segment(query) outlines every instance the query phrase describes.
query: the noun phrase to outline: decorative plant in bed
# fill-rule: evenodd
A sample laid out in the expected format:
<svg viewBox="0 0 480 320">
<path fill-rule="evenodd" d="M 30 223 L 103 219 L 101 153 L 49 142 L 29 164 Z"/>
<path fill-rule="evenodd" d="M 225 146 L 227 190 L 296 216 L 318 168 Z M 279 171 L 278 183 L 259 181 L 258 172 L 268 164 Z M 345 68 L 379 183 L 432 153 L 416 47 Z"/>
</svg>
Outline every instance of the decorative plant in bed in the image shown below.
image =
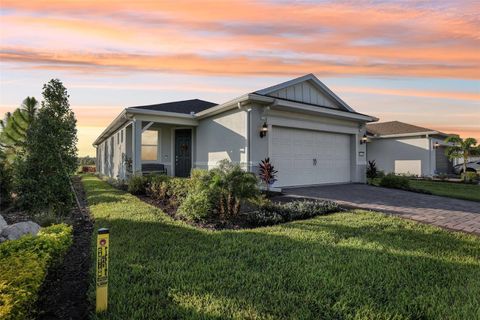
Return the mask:
<svg viewBox="0 0 480 320">
<path fill-rule="evenodd" d="M 193 169 L 190 178 L 180 178 L 163 175 L 141 176 L 132 176 L 128 182 L 128 191 L 139 196 L 143 200 L 160 208 L 175 219 L 181 219 L 201 227 L 216 229 L 230 228 L 235 229 L 276 224 L 293 220 L 309 218 L 318 215 L 334 212 L 339 210 L 337 203 L 326 201 L 318 201 L 296 200 L 282 203 L 269 199 L 260 191 L 258 178 L 252 173 L 242 170 L 239 165 L 223 159 L 216 169 L 209 170 Z M 265 169 L 261 175 L 263 183 L 268 182 L 267 191 L 275 179 L 276 171 L 266 158 L 262 163 Z"/>
</svg>

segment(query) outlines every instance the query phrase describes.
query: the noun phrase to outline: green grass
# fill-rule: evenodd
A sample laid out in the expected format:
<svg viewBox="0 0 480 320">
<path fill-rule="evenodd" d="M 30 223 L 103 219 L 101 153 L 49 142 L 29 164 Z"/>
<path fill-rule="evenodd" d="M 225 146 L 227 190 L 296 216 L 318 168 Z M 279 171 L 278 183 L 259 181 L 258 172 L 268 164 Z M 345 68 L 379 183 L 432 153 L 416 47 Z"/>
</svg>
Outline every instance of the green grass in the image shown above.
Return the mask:
<svg viewBox="0 0 480 320">
<path fill-rule="evenodd" d="M 109 227 L 111 232 L 109 312 L 100 319 L 361 319 L 478 319 L 480 314 L 480 239 L 472 235 L 448 232 L 438 228 L 372 212 L 356 211 L 335 214 L 269 227 L 248 230 L 228 231 L 211 231 L 199 229 L 169 218 L 158 209 L 144 203 L 133 196 L 114 189 L 101 180 L 89 175 L 83 177 L 91 212 L 95 218 L 96 227 Z"/>
<path fill-rule="evenodd" d="M 475 201 L 480 201 L 480 186 L 476 185 L 459 183 L 444 182 L 417 180 L 411 180 L 410 183 L 411 187 L 428 191 L 435 195 L 443 196 L 461 199 Z"/>
</svg>

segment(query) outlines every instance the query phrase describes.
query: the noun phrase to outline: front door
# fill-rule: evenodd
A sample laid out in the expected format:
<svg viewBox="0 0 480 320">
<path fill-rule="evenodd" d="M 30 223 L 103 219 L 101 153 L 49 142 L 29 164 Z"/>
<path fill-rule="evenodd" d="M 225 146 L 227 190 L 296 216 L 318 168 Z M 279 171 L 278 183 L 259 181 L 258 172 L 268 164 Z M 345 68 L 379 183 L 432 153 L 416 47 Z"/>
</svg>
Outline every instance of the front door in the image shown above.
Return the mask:
<svg viewBox="0 0 480 320">
<path fill-rule="evenodd" d="M 192 138 L 191 129 L 181 129 L 179 130 L 175 130 L 175 176 L 182 177 L 187 177 L 190 175 L 192 158 L 192 150 L 191 146 Z"/>
</svg>

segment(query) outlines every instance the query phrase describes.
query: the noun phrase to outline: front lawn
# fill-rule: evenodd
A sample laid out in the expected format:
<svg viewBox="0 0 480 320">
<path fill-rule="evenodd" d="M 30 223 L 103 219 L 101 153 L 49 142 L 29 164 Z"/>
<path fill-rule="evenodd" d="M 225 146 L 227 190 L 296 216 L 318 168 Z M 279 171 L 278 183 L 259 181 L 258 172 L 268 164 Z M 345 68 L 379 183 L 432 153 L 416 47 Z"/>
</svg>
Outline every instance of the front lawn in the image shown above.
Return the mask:
<svg viewBox="0 0 480 320">
<path fill-rule="evenodd" d="M 98 317 L 104 319 L 224 319 L 228 318 L 245 319 L 475 319 L 480 313 L 480 238 L 471 235 L 447 232 L 438 228 L 375 213 L 360 211 L 340 213 L 269 227 L 255 229 L 214 231 L 196 228 L 181 221 L 174 221 L 160 210 L 141 201 L 134 196 L 115 189 L 93 176 L 83 177 L 91 212 L 95 218 L 96 228 L 109 227 L 111 231 L 109 313 Z M 93 287 L 90 296 L 94 304 Z"/>
<path fill-rule="evenodd" d="M 435 195 L 444 196 L 466 200 L 476 201 L 480 201 L 480 186 L 478 185 L 460 183 L 442 182 L 435 181 L 417 180 L 410 180 L 410 186 L 416 189 L 426 190 Z"/>
</svg>

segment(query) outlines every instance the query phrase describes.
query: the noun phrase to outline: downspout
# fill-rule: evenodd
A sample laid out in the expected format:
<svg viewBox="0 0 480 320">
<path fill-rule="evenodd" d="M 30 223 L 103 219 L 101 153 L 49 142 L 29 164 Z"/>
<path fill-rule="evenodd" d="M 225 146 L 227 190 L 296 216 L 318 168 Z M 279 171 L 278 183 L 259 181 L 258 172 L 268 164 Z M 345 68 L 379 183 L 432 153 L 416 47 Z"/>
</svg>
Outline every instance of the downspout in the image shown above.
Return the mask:
<svg viewBox="0 0 480 320">
<path fill-rule="evenodd" d="M 250 154 L 251 138 L 251 131 L 250 133 L 251 125 L 251 108 L 246 108 L 245 110 L 246 114 L 247 112 L 245 125 L 246 137 L 245 151 L 246 165 L 246 170 L 247 172 L 251 172 Z M 237 102 L 237 107 L 241 110 L 242 106 L 241 102 Z"/>
<path fill-rule="evenodd" d="M 429 158 L 429 176 L 432 175 L 433 177 L 432 170 L 432 144 L 429 135 L 427 134 L 426 136 L 428 144 Z"/>
</svg>

